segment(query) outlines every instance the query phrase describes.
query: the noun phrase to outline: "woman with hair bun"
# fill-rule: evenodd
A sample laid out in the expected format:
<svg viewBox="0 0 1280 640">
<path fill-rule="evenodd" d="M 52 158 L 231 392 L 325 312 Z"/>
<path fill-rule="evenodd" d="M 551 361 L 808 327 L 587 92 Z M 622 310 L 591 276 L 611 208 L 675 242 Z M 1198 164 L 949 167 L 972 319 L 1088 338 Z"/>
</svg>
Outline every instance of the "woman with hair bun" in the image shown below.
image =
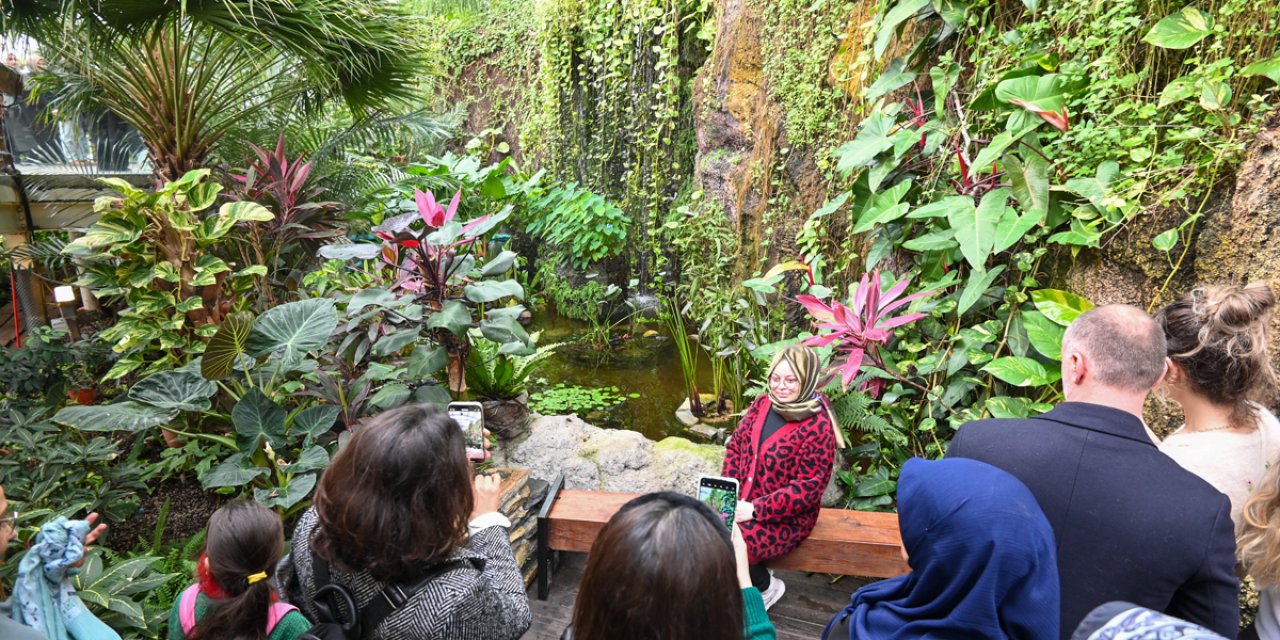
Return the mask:
<svg viewBox="0 0 1280 640">
<path fill-rule="evenodd" d="M 1233 521 L 1239 528 L 1244 504 L 1280 451 L 1280 421 L 1263 405 L 1271 400 L 1276 386 L 1276 374 L 1269 360 L 1267 329 L 1275 298 L 1268 282 L 1255 282 L 1244 286 L 1228 285 L 1197 288 L 1159 311 L 1156 317 L 1166 334 L 1170 367 L 1164 383 L 1164 392 L 1184 409 L 1185 425 L 1166 438 L 1159 448 L 1185 468 L 1197 474 L 1231 499 Z"/>
</svg>

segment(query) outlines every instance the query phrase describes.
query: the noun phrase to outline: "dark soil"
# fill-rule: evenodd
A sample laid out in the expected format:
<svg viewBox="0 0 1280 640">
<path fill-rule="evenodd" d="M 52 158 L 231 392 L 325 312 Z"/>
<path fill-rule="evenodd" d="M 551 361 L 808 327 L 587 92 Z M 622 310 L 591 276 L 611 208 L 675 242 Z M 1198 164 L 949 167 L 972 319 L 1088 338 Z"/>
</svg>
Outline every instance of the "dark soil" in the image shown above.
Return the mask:
<svg viewBox="0 0 1280 640">
<path fill-rule="evenodd" d="M 138 511 L 126 521 L 111 525 L 105 540 L 105 546 L 117 551 L 134 550 L 152 545 L 157 524 L 166 501 L 170 502 L 167 518 L 162 535 L 162 543 L 169 543 L 187 540 L 206 527 L 209 516 L 230 498 L 201 490 L 200 482 L 193 478 L 180 478 L 167 481 L 154 488 L 149 495 L 140 496 L 140 506 Z"/>
</svg>

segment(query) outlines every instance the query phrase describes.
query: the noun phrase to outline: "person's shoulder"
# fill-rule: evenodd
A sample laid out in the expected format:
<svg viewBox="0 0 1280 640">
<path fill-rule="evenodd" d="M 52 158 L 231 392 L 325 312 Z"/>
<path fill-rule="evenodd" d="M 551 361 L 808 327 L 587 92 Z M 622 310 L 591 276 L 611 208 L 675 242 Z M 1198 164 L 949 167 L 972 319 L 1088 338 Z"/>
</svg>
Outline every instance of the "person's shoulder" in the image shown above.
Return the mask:
<svg viewBox="0 0 1280 640">
<path fill-rule="evenodd" d="M 1033 418 L 987 418 L 968 422 L 960 426 L 957 431 L 958 434 L 963 434 L 967 437 L 977 436 L 998 435 L 1005 436 L 1020 433 L 1027 428 L 1037 425 L 1037 421 Z"/>
</svg>

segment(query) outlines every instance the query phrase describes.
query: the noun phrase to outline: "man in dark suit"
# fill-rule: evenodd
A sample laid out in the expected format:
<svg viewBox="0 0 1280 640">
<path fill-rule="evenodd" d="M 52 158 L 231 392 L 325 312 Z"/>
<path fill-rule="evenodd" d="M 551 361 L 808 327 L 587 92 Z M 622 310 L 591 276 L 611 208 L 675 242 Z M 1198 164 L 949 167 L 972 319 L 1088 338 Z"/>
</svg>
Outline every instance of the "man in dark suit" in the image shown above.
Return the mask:
<svg viewBox="0 0 1280 640">
<path fill-rule="evenodd" d="M 1239 615 L 1233 526 L 1227 497 L 1156 449 L 1141 418 L 1145 397 L 1163 378 L 1166 368 L 1165 336 L 1148 314 L 1130 305 L 1097 307 L 1074 320 L 1065 334 L 1062 350 L 1062 377 L 1066 402 L 1036 418 L 980 420 L 961 426 L 946 456 L 976 459 L 1004 469 L 1021 480 L 1033 492 L 1056 534 L 1061 591 L 1061 635 L 1064 640 L 1093 608 L 1110 601 L 1124 600 L 1200 624 L 1232 639 L 1237 636 Z"/>
</svg>

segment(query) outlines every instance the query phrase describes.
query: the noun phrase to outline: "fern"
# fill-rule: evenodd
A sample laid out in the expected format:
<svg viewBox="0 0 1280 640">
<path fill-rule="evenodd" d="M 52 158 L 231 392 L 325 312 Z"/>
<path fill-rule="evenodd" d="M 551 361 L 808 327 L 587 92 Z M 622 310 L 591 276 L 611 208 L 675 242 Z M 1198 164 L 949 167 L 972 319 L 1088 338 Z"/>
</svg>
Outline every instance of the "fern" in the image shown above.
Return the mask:
<svg viewBox="0 0 1280 640">
<path fill-rule="evenodd" d="M 873 399 L 865 393 L 856 390 L 840 391 L 836 388 L 829 387 L 826 391 L 835 393 L 831 397 L 832 409 L 837 423 L 847 430 L 852 429 L 892 445 L 905 446 L 910 442 L 907 434 L 882 416 L 874 412 Z"/>
<path fill-rule="evenodd" d="M 479 396 L 494 399 L 515 398 L 526 391 L 527 382 L 545 363 L 563 343 L 557 343 L 540 346 L 530 355 L 511 355 L 501 353 L 499 344 L 475 334 L 466 373 L 466 381 L 469 388 Z M 529 337 L 535 344 L 540 334 L 536 332 Z"/>
</svg>

